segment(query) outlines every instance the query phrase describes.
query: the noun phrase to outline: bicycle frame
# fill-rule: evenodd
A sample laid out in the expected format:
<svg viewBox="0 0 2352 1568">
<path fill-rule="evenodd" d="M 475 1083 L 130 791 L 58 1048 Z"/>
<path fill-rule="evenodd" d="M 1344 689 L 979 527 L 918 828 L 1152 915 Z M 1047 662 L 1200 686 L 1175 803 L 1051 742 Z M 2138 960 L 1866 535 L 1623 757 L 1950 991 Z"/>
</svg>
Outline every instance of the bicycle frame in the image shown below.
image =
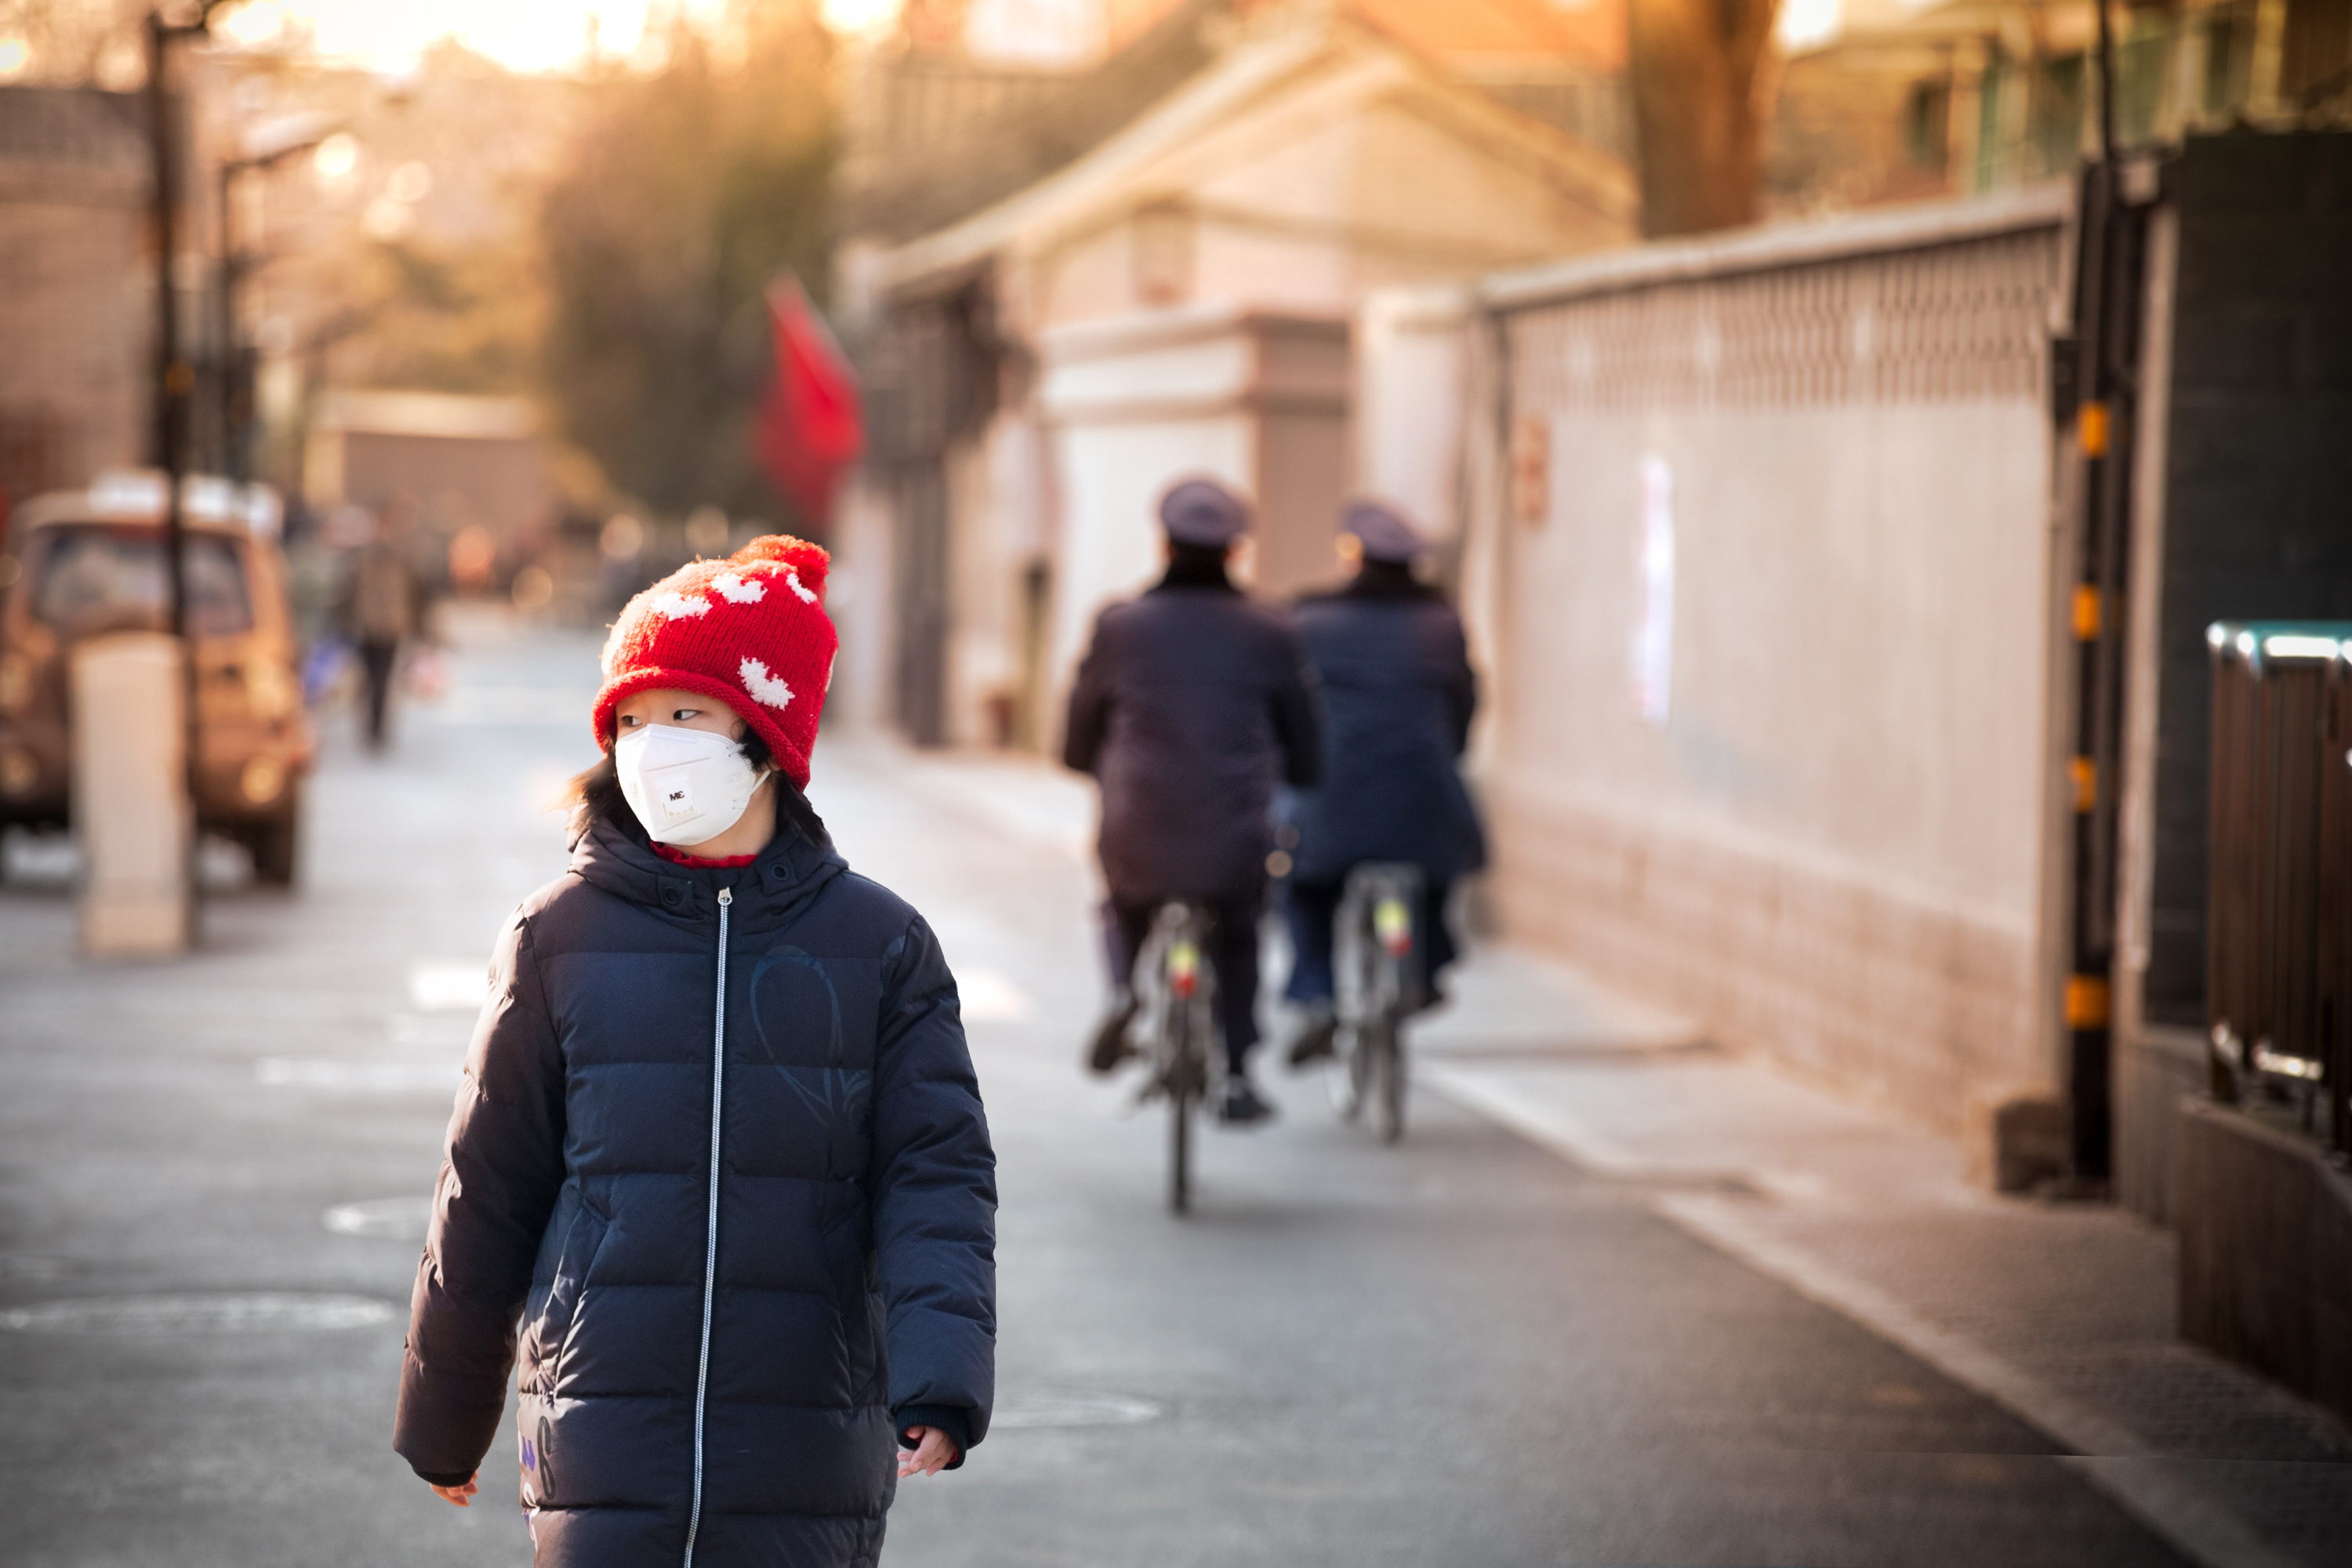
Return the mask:
<svg viewBox="0 0 2352 1568">
<path fill-rule="evenodd" d="M 1421 941 L 1422 872 L 1408 863 L 1370 862 L 1350 871 L 1340 903 L 1334 936 L 1338 1053 L 1347 1074 L 1342 1112 L 1351 1121 L 1370 1109 L 1375 1128 L 1385 1142 L 1396 1142 L 1402 1133 L 1406 1087 L 1403 1045 L 1403 1020 L 1420 1006 L 1422 981 L 1415 951 Z"/>
<path fill-rule="evenodd" d="M 1200 904 L 1173 900 L 1160 908 L 1136 963 L 1133 982 L 1139 1004 L 1131 1037 L 1146 1058 L 1150 1070 L 1139 1100 L 1166 1098 L 1171 1112 L 1169 1200 L 1171 1211 L 1182 1215 L 1191 1207 L 1192 1114 L 1210 1101 L 1221 1078 L 1223 1054 L 1216 1008 L 1218 979 L 1209 946 L 1213 917 Z"/>
</svg>

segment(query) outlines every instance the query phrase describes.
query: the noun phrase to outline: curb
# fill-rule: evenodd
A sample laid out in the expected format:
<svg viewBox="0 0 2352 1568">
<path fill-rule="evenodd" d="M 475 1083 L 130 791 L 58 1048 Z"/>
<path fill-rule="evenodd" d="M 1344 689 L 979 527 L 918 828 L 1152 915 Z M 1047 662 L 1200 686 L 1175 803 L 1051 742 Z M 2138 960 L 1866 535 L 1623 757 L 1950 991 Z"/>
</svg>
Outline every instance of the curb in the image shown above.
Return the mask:
<svg viewBox="0 0 2352 1568">
<path fill-rule="evenodd" d="M 2151 1448 L 2130 1432 L 1967 1337 L 1935 1324 L 1885 1292 L 1830 1267 L 1801 1249 L 1763 1235 L 1741 1213 L 1741 1201 L 1683 1191 L 1653 1195 L 1649 1209 L 1690 1237 L 1889 1342 L 1957 1384 L 2011 1412 L 2071 1452 L 2058 1458 L 2162 1539 L 2204 1568 L 2305 1568 L 2304 1562 L 2263 1540 L 2220 1504 L 2159 1463 L 2174 1457 Z M 1788 1173 L 1659 1161 L 1624 1152 L 1552 1110 L 1538 1114 L 1508 1092 L 1455 1067 L 1424 1058 L 1415 1063 L 1416 1077 L 1433 1089 L 1594 1176 L 1623 1182 L 1704 1184 L 1774 1195 L 1802 1195 L 1790 1188 L 1804 1180 Z"/>
</svg>

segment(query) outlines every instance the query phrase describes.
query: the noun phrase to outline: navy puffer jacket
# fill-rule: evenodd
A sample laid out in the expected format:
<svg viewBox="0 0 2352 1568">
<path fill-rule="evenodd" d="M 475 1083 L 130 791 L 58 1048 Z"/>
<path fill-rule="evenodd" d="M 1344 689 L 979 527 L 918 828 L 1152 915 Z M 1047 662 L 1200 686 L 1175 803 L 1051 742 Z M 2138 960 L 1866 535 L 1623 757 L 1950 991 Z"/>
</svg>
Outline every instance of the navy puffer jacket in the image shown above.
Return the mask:
<svg viewBox="0 0 2352 1568">
<path fill-rule="evenodd" d="M 850 871 L 830 846 L 787 826 L 751 867 L 716 871 L 677 867 L 610 822 L 597 820 L 577 843 L 569 874 L 523 902 L 502 936 L 448 1136 L 404 1361 L 395 1447 L 421 1475 L 447 1484 L 473 1472 L 492 1442 L 520 1343 L 520 1458 L 539 1565 L 807 1568 L 875 1562 L 893 1493 L 898 1432 L 916 1422 L 943 1426 L 968 1447 L 985 1436 L 992 1394 L 994 1164 L 951 977 L 930 930 L 902 900 Z"/>
<path fill-rule="evenodd" d="M 1103 806 L 1097 852 L 1113 898 L 1149 904 L 1171 898 L 1222 899 L 1254 895 L 1264 884 L 1270 836 L 1269 807 L 1276 783 L 1311 784 L 1319 760 L 1315 676 L 1287 614 L 1247 599 L 1229 585 L 1218 562 L 1200 579 L 1187 580 L 1179 571 L 1136 600 L 1111 605 L 1100 614 L 1070 696 L 1064 756 L 1066 765 L 1097 777 Z"/>
<path fill-rule="evenodd" d="M 1338 884 L 1355 865 L 1368 861 L 1412 861 L 1432 880 L 1447 881 L 1485 866 L 1486 849 L 1477 814 L 1457 769 L 1476 703 L 1476 687 L 1460 620 L 1453 609 L 1401 565 L 1369 561 L 1355 582 L 1340 592 L 1304 599 L 1296 619 L 1320 680 L 1327 724 L 1319 784 L 1297 794 L 1290 816 L 1297 833 L 1294 875 L 1300 883 Z"/>
</svg>

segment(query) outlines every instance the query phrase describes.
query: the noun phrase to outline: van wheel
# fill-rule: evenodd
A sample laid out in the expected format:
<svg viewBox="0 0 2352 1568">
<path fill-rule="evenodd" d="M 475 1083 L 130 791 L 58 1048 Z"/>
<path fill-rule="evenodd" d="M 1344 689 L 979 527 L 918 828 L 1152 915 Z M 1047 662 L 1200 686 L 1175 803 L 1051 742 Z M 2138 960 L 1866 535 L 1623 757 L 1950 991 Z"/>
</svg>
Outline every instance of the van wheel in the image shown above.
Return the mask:
<svg viewBox="0 0 2352 1568">
<path fill-rule="evenodd" d="M 289 887 L 295 881 L 299 839 L 299 810 L 291 805 L 282 814 L 254 827 L 247 840 L 257 881 L 265 886 Z"/>
</svg>

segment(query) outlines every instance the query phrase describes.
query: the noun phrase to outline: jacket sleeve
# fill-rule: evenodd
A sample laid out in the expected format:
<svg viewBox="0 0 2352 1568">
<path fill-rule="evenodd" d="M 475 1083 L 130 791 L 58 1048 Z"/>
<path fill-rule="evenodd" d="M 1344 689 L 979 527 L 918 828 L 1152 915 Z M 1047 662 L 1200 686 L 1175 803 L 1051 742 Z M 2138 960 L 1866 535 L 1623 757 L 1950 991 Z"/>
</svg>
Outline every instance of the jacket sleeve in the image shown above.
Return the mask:
<svg viewBox="0 0 2352 1568">
<path fill-rule="evenodd" d="M 914 1424 L 943 1426 L 966 1448 L 985 1437 L 992 1405 L 995 1330 L 995 1163 L 951 975 L 929 925 L 917 918 L 887 955 L 874 1091 L 873 1232 L 877 1278 L 886 1310 L 891 1407 L 900 1432 Z"/>
<path fill-rule="evenodd" d="M 1080 664 L 1071 691 L 1066 716 L 1063 758 L 1066 766 L 1079 773 L 1094 773 L 1108 726 L 1111 703 L 1107 658 L 1102 648 L 1099 621 L 1094 637 Z"/>
<path fill-rule="evenodd" d="M 441 1484 L 455 1484 L 474 1474 L 496 1434 L 516 1357 L 518 1325 L 540 1242 L 563 1180 L 563 1066 L 525 918 L 519 913 L 502 934 L 492 962 L 489 994 L 474 1035 L 446 1140 L 404 1352 L 394 1447 L 419 1475 Z"/>
<path fill-rule="evenodd" d="M 1295 628 L 1286 627 L 1283 647 L 1284 666 L 1274 692 L 1273 721 L 1283 755 L 1283 782 L 1296 788 L 1311 787 L 1321 776 L 1321 741 L 1322 721 L 1319 677 L 1308 655 L 1304 639 Z"/>
</svg>

